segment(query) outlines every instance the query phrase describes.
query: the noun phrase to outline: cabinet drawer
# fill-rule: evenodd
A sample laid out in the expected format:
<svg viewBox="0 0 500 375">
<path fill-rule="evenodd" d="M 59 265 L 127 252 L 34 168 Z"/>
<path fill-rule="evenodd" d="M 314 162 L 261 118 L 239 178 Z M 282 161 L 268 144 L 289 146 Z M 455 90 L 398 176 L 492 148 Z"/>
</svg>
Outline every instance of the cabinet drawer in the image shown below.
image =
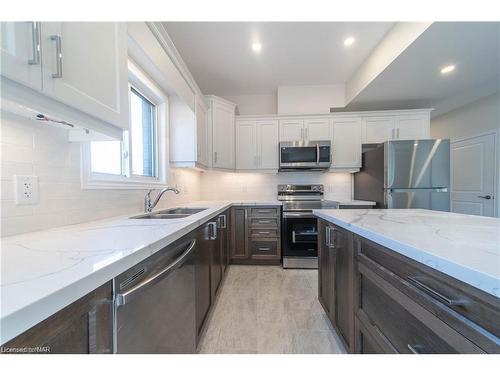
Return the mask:
<svg viewBox="0 0 500 375">
<path fill-rule="evenodd" d="M 357 257 L 359 261 L 379 269 L 380 274 L 395 275 L 402 281 L 393 284 L 442 320 L 489 352 L 500 352 L 500 311 L 498 307 L 500 303 L 498 299 L 471 286 L 374 243 L 358 237 L 358 252 Z"/>
<path fill-rule="evenodd" d="M 280 208 L 278 207 L 257 207 L 255 208 L 250 208 L 249 212 L 249 216 L 254 217 L 279 217 L 280 215 Z"/>
<path fill-rule="evenodd" d="M 363 274 L 360 281 L 360 312 L 358 312 L 358 317 L 375 332 L 388 347 L 393 347 L 395 352 L 404 353 L 457 353 L 457 350 L 451 346 L 426 325 L 416 318 L 410 313 L 399 303 L 377 285 L 375 281 L 367 277 Z"/>
<path fill-rule="evenodd" d="M 256 229 L 254 228 L 249 230 L 250 234 L 250 237 L 255 238 L 275 238 L 279 237 L 278 230 L 276 229 Z"/>
<path fill-rule="evenodd" d="M 280 255 L 278 247 L 278 240 L 269 241 L 255 240 L 251 240 L 250 243 L 250 247 L 251 257 L 255 259 L 279 259 Z"/>
<path fill-rule="evenodd" d="M 250 220 L 249 224 L 251 228 L 277 228 L 279 223 L 278 222 L 279 219 L 275 217 L 264 218 L 260 218 L 252 217 Z"/>
</svg>

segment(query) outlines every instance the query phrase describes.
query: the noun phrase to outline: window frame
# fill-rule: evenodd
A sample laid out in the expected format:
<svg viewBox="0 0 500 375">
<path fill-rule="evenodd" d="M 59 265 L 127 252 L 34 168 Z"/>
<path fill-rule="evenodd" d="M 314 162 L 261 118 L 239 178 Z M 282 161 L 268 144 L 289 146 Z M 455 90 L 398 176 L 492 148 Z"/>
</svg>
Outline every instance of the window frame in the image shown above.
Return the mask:
<svg viewBox="0 0 500 375">
<path fill-rule="evenodd" d="M 152 79 L 132 61 L 129 59 L 128 63 L 129 97 L 129 122 L 131 118 L 130 107 L 130 91 L 132 87 L 155 106 L 155 139 L 154 143 L 155 173 L 156 177 L 151 177 L 132 174 L 131 167 L 131 161 L 132 149 L 131 151 L 130 129 L 127 137 L 123 137 L 122 142 L 128 137 L 128 144 L 127 147 L 128 156 L 125 160 L 125 175 L 118 175 L 96 172 L 92 172 L 91 165 L 91 146 L 90 142 L 85 142 L 81 144 L 81 181 L 82 189 L 142 189 L 159 188 L 167 186 L 167 176 L 169 167 L 168 142 L 168 98 Z"/>
</svg>

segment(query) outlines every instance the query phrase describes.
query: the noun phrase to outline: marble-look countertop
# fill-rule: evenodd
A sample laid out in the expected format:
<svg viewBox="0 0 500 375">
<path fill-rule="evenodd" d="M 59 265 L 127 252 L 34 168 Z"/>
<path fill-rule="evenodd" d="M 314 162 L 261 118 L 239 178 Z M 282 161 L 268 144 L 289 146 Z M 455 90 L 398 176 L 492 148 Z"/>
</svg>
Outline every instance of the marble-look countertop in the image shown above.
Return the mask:
<svg viewBox="0 0 500 375">
<path fill-rule="evenodd" d="M 164 220 L 158 219 L 127 219 L 139 213 L 102 220 L 1 238 L 0 265 L 0 345 L 8 341 L 126 270 L 219 214 L 233 205 L 243 206 L 252 205 L 282 205 L 277 201 L 234 201 L 224 202 L 201 201 L 181 205 L 185 207 L 199 207 L 208 209 L 185 218 Z"/>
<path fill-rule="evenodd" d="M 419 209 L 349 209 L 347 210 L 313 210 L 314 214 L 319 217 L 419 262 L 471 285 L 492 295 L 500 298 L 500 219 L 485 217 Z"/>
</svg>

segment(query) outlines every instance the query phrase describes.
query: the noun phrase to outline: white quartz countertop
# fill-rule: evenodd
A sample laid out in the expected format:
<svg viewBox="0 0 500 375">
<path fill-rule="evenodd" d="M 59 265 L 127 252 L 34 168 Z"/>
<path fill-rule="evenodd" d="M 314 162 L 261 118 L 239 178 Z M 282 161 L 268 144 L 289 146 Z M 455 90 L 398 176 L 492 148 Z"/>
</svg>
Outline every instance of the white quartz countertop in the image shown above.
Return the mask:
<svg viewBox="0 0 500 375">
<path fill-rule="evenodd" d="M 0 344 L 3 344 L 126 270 L 209 220 L 233 205 L 243 206 L 250 205 L 282 205 L 277 201 L 230 201 L 226 202 L 201 201 L 181 205 L 185 207 L 199 207 L 208 209 L 185 218 L 164 220 L 158 219 L 127 219 L 135 214 L 47 230 L 2 238 L 0 254 Z"/>
<path fill-rule="evenodd" d="M 347 210 L 313 210 L 314 214 L 319 217 L 419 262 L 451 276 L 495 296 L 500 298 L 500 219 L 427 210 L 415 209 L 349 209 Z"/>
</svg>

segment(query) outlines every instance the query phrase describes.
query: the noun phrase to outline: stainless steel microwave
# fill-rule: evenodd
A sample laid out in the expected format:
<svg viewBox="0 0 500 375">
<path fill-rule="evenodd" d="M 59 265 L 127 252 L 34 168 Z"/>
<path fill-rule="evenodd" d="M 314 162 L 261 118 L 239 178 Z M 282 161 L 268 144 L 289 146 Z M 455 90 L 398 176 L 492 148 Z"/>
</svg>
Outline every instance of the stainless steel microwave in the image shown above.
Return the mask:
<svg viewBox="0 0 500 375">
<path fill-rule="evenodd" d="M 292 142 L 280 142 L 279 147 L 279 170 L 282 171 L 305 170 L 322 170 L 330 168 L 331 162 L 331 141 L 294 141 Z"/>
</svg>

